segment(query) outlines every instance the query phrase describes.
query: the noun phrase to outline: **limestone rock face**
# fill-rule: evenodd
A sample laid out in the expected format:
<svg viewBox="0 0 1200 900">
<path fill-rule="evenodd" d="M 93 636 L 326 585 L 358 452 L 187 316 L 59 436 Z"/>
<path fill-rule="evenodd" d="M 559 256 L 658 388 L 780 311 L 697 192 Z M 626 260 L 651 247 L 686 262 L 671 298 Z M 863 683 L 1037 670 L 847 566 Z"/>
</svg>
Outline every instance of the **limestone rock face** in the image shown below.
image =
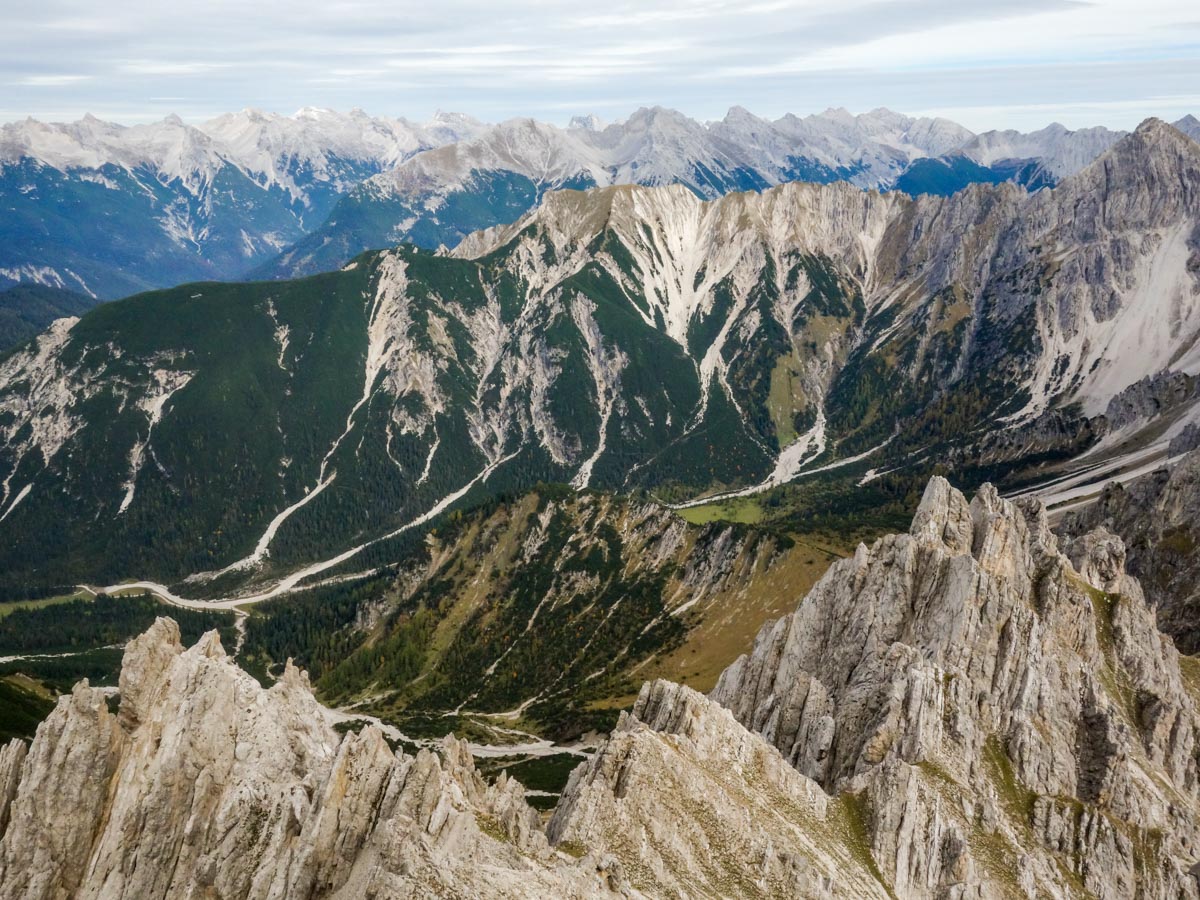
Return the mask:
<svg viewBox="0 0 1200 900">
<path fill-rule="evenodd" d="M 623 714 L 613 734 L 595 757 L 574 771 L 548 827 L 548 837 L 560 847 L 590 847 L 616 857 L 631 885 L 651 896 L 688 897 L 887 897 L 887 891 L 873 872 L 865 846 L 855 843 L 857 822 L 853 809 L 826 794 L 817 783 L 790 768 L 778 752 L 736 722 L 730 712 L 688 688 L 662 680 L 644 684 L 632 714 Z"/>
<path fill-rule="evenodd" d="M 163 618 L 125 650 L 119 713 L 110 713 L 104 693 L 82 683 L 58 704 L 26 753 L 18 741 L 0 751 L 0 823 L 9 819 L 0 842 L 0 896 L 7 898 L 214 898 L 603 896 L 621 887 L 589 860 L 568 862 L 550 850 L 520 785 L 506 779 L 488 785 L 475 771 L 465 746 L 448 737 L 438 753 L 423 749 L 415 756 L 393 753 L 376 727 L 343 737 L 333 730 L 302 674 L 293 667 L 268 691 L 226 659 L 215 631 L 184 651 L 175 622 Z"/>
<path fill-rule="evenodd" d="M 1200 555 L 1196 551 L 1200 541 L 1200 521 L 1195 513 L 1200 507 L 1200 450 L 1200 429 L 1193 425 L 1186 428 L 1171 442 L 1170 455 L 1186 454 L 1172 467 L 1159 469 L 1126 484 L 1112 483 L 1106 487 L 1096 502 L 1065 516 L 1058 529 L 1064 534 L 1078 536 L 1098 527 L 1105 527 L 1121 537 L 1126 547 L 1128 570 L 1138 578 L 1156 614 L 1158 626 L 1173 638 L 1180 651 L 1191 654 L 1200 652 Z"/>
<path fill-rule="evenodd" d="M 725 671 L 711 697 L 777 748 L 791 764 L 833 794 L 856 797 L 869 824 L 872 853 L 885 879 L 902 896 L 1036 895 L 1197 896 L 1197 882 L 1187 871 L 1197 859 L 1197 706 L 1181 678 L 1178 652 L 1157 630 L 1138 583 L 1124 572 L 1125 548 L 1109 531 L 1090 532 L 1060 550 L 1040 505 L 1016 506 L 986 484 L 971 503 L 937 477 L 930 482 L 909 534 L 887 536 L 833 566 L 792 614 L 763 628 L 753 650 Z"/>
<path fill-rule="evenodd" d="M 85 679 L 68 695 L 61 698 L 53 714 L 40 726 L 28 754 L 23 754 L 14 741 L 4 751 L 6 760 L 25 755 L 16 784 L 9 783 L 14 796 L 8 806 L 8 822 L 0 848 L 0 882 L 5 897 L 62 898 L 75 896 L 83 887 L 91 843 L 104 818 L 108 788 L 128 739 L 109 710 L 103 692 L 90 688 Z"/>
<path fill-rule="evenodd" d="M 23 741 L 13 741 L 0 748 L 0 834 L 6 828 L 9 816 L 9 808 L 16 793 L 19 782 L 21 767 L 26 757 L 27 747 Z"/>
</svg>

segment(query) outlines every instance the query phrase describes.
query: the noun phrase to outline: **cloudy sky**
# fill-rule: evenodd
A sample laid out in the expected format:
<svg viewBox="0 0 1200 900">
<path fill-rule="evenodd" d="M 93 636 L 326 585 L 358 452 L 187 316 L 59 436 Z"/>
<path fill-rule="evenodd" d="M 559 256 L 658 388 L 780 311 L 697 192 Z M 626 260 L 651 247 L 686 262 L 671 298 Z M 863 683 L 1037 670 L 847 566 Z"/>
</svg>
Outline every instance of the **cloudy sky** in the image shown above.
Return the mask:
<svg viewBox="0 0 1200 900">
<path fill-rule="evenodd" d="M 884 105 L 905 112 L 949 116 L 976 130 L 995 127 L 1035 128 L 1055 120 L 1073 127 L 1094 124 L 1130 127 L 1149 114 L 1171 119 L 1200 110 L 1200 1 L 1180 0 L 745 0 L 737 4 L 712 0 L 605 0 L 593 4 L 550 0 L 420 0 L 172 0 L 112 0 L 106 3 L 59 0 L 0 0 L 0 118 L 74 119 L 86 112 L 122 122 L 147 121 L 174 111 L 189 121 L 248 106 L 283 112 L 314 105 L 423 119 L 440 107 L 494 121 L 521 114 L 561 123 L 580 112 L 618 119 L 641 105 L 665 104 L 702 119 L 718 118 L 735 103 L 767 117 L 843 106 L 858 112 Z"/>
</svg>

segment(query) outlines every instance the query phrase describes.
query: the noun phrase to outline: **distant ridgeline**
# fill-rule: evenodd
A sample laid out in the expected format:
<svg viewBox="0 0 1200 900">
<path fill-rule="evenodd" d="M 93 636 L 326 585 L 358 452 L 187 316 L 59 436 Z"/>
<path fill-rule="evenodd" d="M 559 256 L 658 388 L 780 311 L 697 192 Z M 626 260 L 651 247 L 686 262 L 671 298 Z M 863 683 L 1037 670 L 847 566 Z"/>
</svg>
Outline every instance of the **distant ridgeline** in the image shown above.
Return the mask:
<svg viewBox="0 0 1200 900">
<path fill-rule="evenodd" d="M 863 188 L 948 195 L 972 183 L 1009 181 L 1035 188 L 1051 185 L 1088 164 L 1123 134 L 1098 127 L 1071 132 L 1057 125 L 1027 134 L 1009 131 L 975 134 L 948 120 L 908 117 L 882 109 L 854 117 L 844 110 L 768 121 L 735 107 L 723 120 L 702 124 L 671 110 L 652 108 L 605 127 L 589 117 L 564 129 L 522 118 L 488 126 L 464 116 L 441 114 L 426 123 L 307 108 L 290 117 L 245 110 L 193 127 L 172 116 L 158 123 L 127 128 L 88 117 L 72 124 L 13 123 L 0 128 L 0 285 L 33 282 L 107 299 L 190 281 L 289 277 L 336 269 L 363 251 L 408 242 L 427 248 L 452 247 L 474 230 L 511 222 L 538 204 L 547 191 L 617 184 L 684 185 L 704 199 L 796 181 L 847 181 Z M 1196 135 L 1200 127 L 1190 116 L 1176 125 Z"/>
<path fill-rule="evenodd" d="M 0 291 L 0 354 L 12 347 L 25 342 L 43 331 L 56 319 L 81 315 L 96 305 L 96 300 L 88 295 L 35 283 L 21 283 Z"/>
</svg>

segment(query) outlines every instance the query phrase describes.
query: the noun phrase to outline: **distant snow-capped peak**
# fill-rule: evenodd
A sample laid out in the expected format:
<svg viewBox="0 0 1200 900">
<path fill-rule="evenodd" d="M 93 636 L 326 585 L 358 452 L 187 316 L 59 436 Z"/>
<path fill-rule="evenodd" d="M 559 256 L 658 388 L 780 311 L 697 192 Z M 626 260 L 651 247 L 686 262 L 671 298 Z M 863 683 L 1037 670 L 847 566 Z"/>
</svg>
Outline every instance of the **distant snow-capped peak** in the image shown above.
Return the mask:
<svg viewBox="0 0 1200 900">
<path fill-rule="evenodd" d="M 439 113 L 426 125 L 405 120 L 370 116 L 357 108 L 348 113 L 306 106 L 289 117 L 250 108 L 217 117 L 195 127 L 173 114 L 156 123 L 128 126 L 103 121 L 90 114 L 73 123 L 44 123 L 31 118 L 0 127 L 0 164 L 31 158 L 58 170 L 98 169 L 111 165 L 131 171 L 149 169 L 164 183 L 179 179 L 191 194 L 199 193 L 222 165 L 233 165 L 264 187 L 279 186 L 299 197 L 303 192 L 293 176 L 302 169 L 314 180 L 341 182 L 334 161 L 365 164 L 377 171 L 390 168 L 418 152 L 467 137 L 485 128 L 484 124 L 464 115 Z M 336 186 L 344 190 L 361 179 L 361 175 Z"/>
<path fill-rule="evenodd" d="M 89 114 L 74 123 L 44 123 L 31 119 L 5 125 L 0 131 L 0 162 L 11 162 L 24 157 L 34 158 L 45 165 L 65 171 L 76 169 L 99 169 L 110 164 L 130 171 L 149 170 L 164 184 L 179 179 L 191 193 L 197 193 L 212 180 L 213 174 L 227 161 L 223 150 L 211 136 L 171 115 L 156 123 L 128 126 L 105 122 Z"/>
<path fill-rule="evenodd" d="M 1047 170 L 1059 178 L 1080 170 L 1110 147 L 1127 133 L 1100 127 L 1086 128 L 1073 131 L 1056 122 L 1042 129 L 1026 134 L 1012 130 L 984 132 L 962 147 L 963 154 L 981 165 L 991 165 L 1004 160 L 1038 158 Z"/>
<path fill-rule="evenodd" d="M 1100 127 L 1071 131 L 1056 123 L 1036 132 L 990 131 L 977 135 L 948 119 L 907 116 L 882 107 L 856 115 L 841 107 L 802 117 L 788 114 L 771 121 L 736 105 L 719 121 L 702 123 L 667 107 L 644 107 L 620 121 L 606 124 L 593 114 L 573 117 L 566 129 L 524 118 L 489 125 L 464 114 L 438 111 L 426 122 L 371 116 L 357 108 L 345 113 L 309 105 L 288 116 L 247 107 L 192 127 L 174 115 L 148 125 L 122 126 L 88 115 L 73 123 L 44 123 L 31 119 L 0 126 L 0 165 L 28 157 L 62 171 L 116 166 L 129 170 L 150 169 L 161 182 L 180 181 L 192 193 L 202 191 L 222 165 L 234 165 L 263 188 L 279 187 L 303 203 L 310 183 L 321 183 L 341 193 L 378 172 L 374 187 L 459 186 L 475 171 L 492 169 L 516 172 L 551 186 L 582 176 L 596 183 L 686 184 L 703 194 L 716 194 L 747 180 L 751 186 L 766 186 L 795 178 L 797 161 L 825 168 L 828 177 L 843 177 L 862 187 L 888 187 L 913 160 L 960 153 L 984 166 L 1010 160 L 1036 159 L 1056 180 L 1080 169 L 1125 134 Z M 1174 125 L 1186 134 L 1200 137 L 1200 122 L 1189 115 Z M 456 151 L 426 153 L 459 144 Z"/>
</svg>

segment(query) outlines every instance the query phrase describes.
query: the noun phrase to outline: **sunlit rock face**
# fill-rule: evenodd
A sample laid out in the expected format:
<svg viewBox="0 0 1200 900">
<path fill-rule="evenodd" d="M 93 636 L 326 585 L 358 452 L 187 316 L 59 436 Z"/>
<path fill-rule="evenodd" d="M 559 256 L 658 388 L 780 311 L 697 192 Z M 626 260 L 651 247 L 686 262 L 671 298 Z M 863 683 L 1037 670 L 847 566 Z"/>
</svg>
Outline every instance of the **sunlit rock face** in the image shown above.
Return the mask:
<svg viewBox="0 0 1200 900">
<path fill-rule="evenodd" d="M 726 670 L 711 696 L 781 751 L 786 760 L 836 795 L 855 794 L 869 811 L 872 853 L 889 883 L 914 895 L 935 895 L 950 885 L 971 884 L 998 895 L 1006 880 L 1026 894 L 1048 884 L 1061 894 L 1193 896 L 1197 886 L 1188 870 L 1195 857 L 1197 704 L 1180 672 L 1180 657 L 1169 639 L 1158 632 L 1138 582 L 1126 574 L 1124 544 L 1107 530 L 1088 533 L 1060 548 L 1038 503 L 1013 504 L 986 484 L 970 503 L 942 479 L 931 480 L 909 534 L 888 536 L 833 566 L 792 614 L 763 628 L 752 651 Z"/>
</svg>

